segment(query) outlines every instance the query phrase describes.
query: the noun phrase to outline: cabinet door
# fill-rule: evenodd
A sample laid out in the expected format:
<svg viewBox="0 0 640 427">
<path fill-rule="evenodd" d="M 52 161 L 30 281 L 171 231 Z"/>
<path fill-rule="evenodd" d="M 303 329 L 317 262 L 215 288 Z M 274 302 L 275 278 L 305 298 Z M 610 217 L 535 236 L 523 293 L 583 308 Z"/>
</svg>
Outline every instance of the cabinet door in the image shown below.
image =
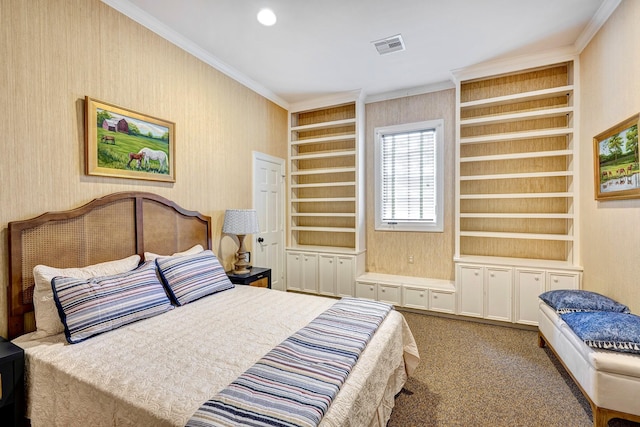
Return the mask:
<svg viewBox="0 0 640 427">
<path fill-rule="evenodd" d="M 580 289 L 580 273 L 558 272 L 548 272 L 547 290 L 570 289 Z"/>
<path fill-rule="evenodd" d="M 528 270 L 516 269 L 515 285 L 516 293 L 516 322 L 536 326 L 538 323 L 538 296 L 545 291 L 545 275 L 544 271 L 534 270 Z"/>
<path fill-rule="evenodd" d="M 468 265 L 458 264 L 457 284 L 459 291 L 459 314 L 476 317 L 483 317 L 484 313 L 483 307 L 484 295 L 483 270 L 483 266 Z"/>
<path fill-rule="evenodd" d="M 317 293 L 318 291 L 318 278 L 317 274 L 318 266 L 318 255 L 313 253 L 302 253 L 302 291 Z"/>
<path fill-rule="evenodd" d="M 287 289 L 302 291 L 302 254 L 297 252 L 287 252 L 286 257 Z"/>
<path fill-rule="evenodd" d="M 450 291 L 446 291 L 430 290 L 429 295 L 430 295 L 429 302 L 429 310 L 440 312 L 449 313 L 455 313 L 455 293 Z"/>
<path fill-rule="evenodd" d="M 421 309 L 428 309 L 428 289 L 424 288 L 408 286 L 403 286 L 404 296 L 404 303 L 403 301 L 405 307 Z"/>
<path fill-rule="evenodd" d="M 376 294 L 377 284 L 372 282 L 365 282 L 357 281 L 356 284 L 356 297 L 365 299 L 376 300 L 377 296 Z"/>
<path fill-rule="evenodd" d="M 336 294 L 336 257 L 332 255 L 319 255 L 318 262 L 318 290 L 320 294 L 335 296 Z"/>
<path fill-rule="evenodd" d="M 337 256 L 336 275 L 336 288 L 337 296 L 343 297 L 346 296 L 354 296 L 355 272 L 355 257 L 347 256 Z"/>
<path fill-rule="evenodd" d="M 512 321 L 512 269 L 507 267 L 486 267 L 485 272 L 485 317 L 489 319 L 505 321 Z"/>
<path fill-rule="evenodd" d="M 386 302 L 387 303 L 397 305 L 401 305 L 401 285 L 393 284 L 384 284 L 378 283 L 377 296 L 378 301 Z"/>
</svg>

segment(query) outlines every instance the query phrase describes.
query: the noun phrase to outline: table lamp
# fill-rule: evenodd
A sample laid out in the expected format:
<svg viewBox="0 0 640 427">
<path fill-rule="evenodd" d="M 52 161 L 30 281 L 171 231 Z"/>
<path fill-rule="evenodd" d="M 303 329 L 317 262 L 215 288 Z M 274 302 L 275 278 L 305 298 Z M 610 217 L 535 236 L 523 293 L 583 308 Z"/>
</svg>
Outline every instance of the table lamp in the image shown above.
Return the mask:
<svg viewBox="0 0 640 427">
<path fill-rule="evenodd" d="M 244 243 L 244 239 L 247 234 L 254 234 L 260 231 L 258 223 L 258 219 L 256 211 L 252 209 L 226 209 L 222 232 L 228 234 L 233 234 L 237 235 L 239 242 L 239 247 L 234 265 L 234 274 L 245 274 L 249 273 L 247 258 L 247 252 Z"/>
</svg>

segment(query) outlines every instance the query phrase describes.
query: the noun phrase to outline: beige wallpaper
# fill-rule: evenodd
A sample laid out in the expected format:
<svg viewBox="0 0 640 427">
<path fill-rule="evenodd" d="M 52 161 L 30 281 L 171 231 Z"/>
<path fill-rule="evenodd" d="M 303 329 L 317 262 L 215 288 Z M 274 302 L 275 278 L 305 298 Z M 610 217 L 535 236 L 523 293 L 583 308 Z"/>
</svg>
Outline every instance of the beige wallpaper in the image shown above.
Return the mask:
<svg viewBox="0 0 640 427">
<path fill-rule="evenodd" d="M 640 38 L 640 2 L 633 0 L 623 0 L 608 21 L 592 40 L 580 56 L 581 76 L 581 148 L 580 171 L 582 175 L 580 196 L 582 264 L 584 268 L 584 288 L 605 294 L 627 304 L 636 313 L 640 313 L 640 286 L 638 282 L 640 275 L 640 200 L 610 201 L 596 202 L 594 198 L 594 172 L 593 137 L 640 111 L 640 51 L 638 45 Z"/>
<path fill-rule="evenodd" d="M 253 150 L 286 159 L 287 112 L 97 0 L 1 0 L 0 5 L 0 111 L 2 134 L 0 165 L 0 285 L 0 334 L 6 336 L 6 288 L 8 283 L 7 250 L 7 222 L 32 217 L 46 211 L 66 210 L 112 192 L 137 190 L 153 192 L 174 200 L 185 208 L 211 215 L 214 220 L 214 248 L 228 266 L 237 247 L 230 237 L 219 238 L 225 208 L 250 208 L 252 203 L 251 163 Z M 175 184 L 89 176 L 84 175 L 84 154 L 83 100 L 86 95 L 176 123 L 176 180 Z"/>
<path fill-rule="evenodd" d="M 366 149 L 366 219 L 367 271 L 383 273 L 453 280 L 454 276 L 453 256 L 454 252 L 454 207 L 455 103 L 455 90 L 451 89 L 427 94 L 367 104 L 365 109 L 366 123 L 365 129 Z M 445 126 L 445 220 L 443 233 L 403 232 L 375 231 L 374 184 L 374 128 L 379 127 L 435 119 L 444 118 Z M 409 263 L 409 256 L 413 256 L 413 263 Z"/>
</svg>

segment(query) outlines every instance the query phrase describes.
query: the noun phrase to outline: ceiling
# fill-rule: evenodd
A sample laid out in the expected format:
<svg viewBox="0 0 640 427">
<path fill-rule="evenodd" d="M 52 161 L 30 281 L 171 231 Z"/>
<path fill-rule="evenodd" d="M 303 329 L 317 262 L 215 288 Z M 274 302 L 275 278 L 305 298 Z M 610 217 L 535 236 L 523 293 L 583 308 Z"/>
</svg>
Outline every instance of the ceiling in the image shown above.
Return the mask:
<svg viewBox="0 0 640 427">
<path fill-rule="evenodd" d="M 439 85 L 452 86 L 452 71 L 488 61 L 559 48 L 572 48 L 578 53 L 621 0 L 271 0 L 101 0 L 285 108 L 297 102 L 359 89 L 367 97 L 389 97 L 424 92 Z M 380 56 L 371 42 L 398 34 L 402 35 L 407 50 Z M 264 7 L 270 8 L 277 14 L 277 23 L 269 28 L 256 21 L 257 12 Z"/>
</svg>

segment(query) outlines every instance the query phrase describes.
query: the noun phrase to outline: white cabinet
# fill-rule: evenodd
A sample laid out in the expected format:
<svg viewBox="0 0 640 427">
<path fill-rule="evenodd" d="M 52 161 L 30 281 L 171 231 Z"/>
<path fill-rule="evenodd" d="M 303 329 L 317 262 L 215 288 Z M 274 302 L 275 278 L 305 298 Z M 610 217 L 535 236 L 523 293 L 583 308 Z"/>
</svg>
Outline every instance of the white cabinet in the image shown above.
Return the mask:
<svg viewBox="0 0 640 427">
<path fill-rule="evenodd" d="M 516 282 L 516 322 L 521 324 L 538 325 L 538 296 L 545 291 L 545 271 L 537 270 L 521 269 L 517 268 L 515 272 Z"/>
<path fill-rule="evenodd" d="M 354 295 L 354 291 L 356 272 L 356 263 L 357 257 L 349 256 L 337 256 L 335 265 L 336 271 L 336 296 L 342 297 Z"/>
<path fill-rule="evenodd" d="M 372 300 L 377 300 L 377 283 L 373 282 L 360 281 L 356 281 L 356 286 L 355 297 L 362 298 Z"/>
<path fill-rule="evenodd" d="M 379 283 L 375 281 L 359 280 L 356 283 L 356 297 L 380 301 L 399 306 L 401 305 L 401 297 L 402 287 L 400 284 L 392 283 Z"/>
<path fill-rule="evenodd" d="M 555 271 L 547 271 L 547 278 L 546 283 L 547 287 L 546 290 L 569 289 L 579 289 L 580 285 L 580 274 Z"/>
<path fill-rule="evenodd" d="M 480 317 L 494 320 L 511 321 L 512 269 L 508 267 L 502 267 L 459 264 L 458 271 L 459 314 L 475 317 Z"/>
<path fill-rule="evenodd" d="M 456 280 L 458 299 L 458 314 L 466 316 L 537 326 L 539 295 L 546 291 L 554 289 L 579 289 L 582 272 L 572 267 L 565 270 L 561 268 L 548 269 L 544 268 L 534 268 L 515 263 L 510 266 L 504 258 L 505 265 L 456 263 Z"/>
<path fill-rule="evenodd" d="M 391 304 L 397 305 L 401 305 L 401 293 L 402 287 L 398 284 L 391 284 L 379 283 L 377 291 L 377 300 Z"/>
<path fill-rule="evenodd" d="M 323 295 L 336 296 L 354 296 L 355 271 L 355 258 L 352 256 L 341 256 L 329 254 L 319 254 L 318 263 L 318 293 Z"/>
<path fill-rule="evenodd" d="M 287 289 L 314 293 L 318 293 L 318 278 L 317 274 L 318 266 L 318 256 L 316 253 L 294 252 L 287 252 Z"/>
<path fill-rule="evenodd" d="M 343 297 L 348 296 L 354 296 L 354 289 L 355 279 L 364 267 L 364 253 L 357 255 L 350 255 L 331 253 L 306 252 L 287 250 L 286 260 L 287 264 L 287 289 L 290 290 L 321 294 L 322 295 Z"/>
<path fill-rule="evenodd" d="M 429 292 L 429 304 L 428 309 L 432 311 L 454 314 L 455 312 L 455 300 L 456 295 L 454 291 L 449 291 L 430 289 Z"/>
<path fill-rule="evenodd" d="M 456 290 L 452 282 L 447 280 L 394 275 L 375 273 L 365 273 L 357 277 L 355 294 L 357 297 L 375 300 L 413 309 L 438 311 L 438 312 L 455 314 L 456 308 Z"/>
<path fill-rule="evenodd" d="M 485 267 L 485 317 L 493 320 L 512 321 L 512 289 L 513 285 L 512 274 L 512 269 L 504 267 Z"/>
<path fill-rule="evenodd" d="M 475 317 L 484 317 L 484 275 L 482 266 L 466 265 L 461 264 L 457 266 L 457 287 L 459 298 L 458 308 L 460 308 L 458 314 Z"/>
<path fill-rule="evenodd" d="M 318 260 L 318 293 L 324 295 L 336 295 L 336 257 L 331 255 L 320 254 Z"/>
<path fill-rule="evenodd" d="M 428 301 L 428 290 L 422 287 L 406 286 L 403 288 L 404 296 L 404 306 L 410 308 L 421 309 L 425 310 L 429 308 Z"/>
</svg>

